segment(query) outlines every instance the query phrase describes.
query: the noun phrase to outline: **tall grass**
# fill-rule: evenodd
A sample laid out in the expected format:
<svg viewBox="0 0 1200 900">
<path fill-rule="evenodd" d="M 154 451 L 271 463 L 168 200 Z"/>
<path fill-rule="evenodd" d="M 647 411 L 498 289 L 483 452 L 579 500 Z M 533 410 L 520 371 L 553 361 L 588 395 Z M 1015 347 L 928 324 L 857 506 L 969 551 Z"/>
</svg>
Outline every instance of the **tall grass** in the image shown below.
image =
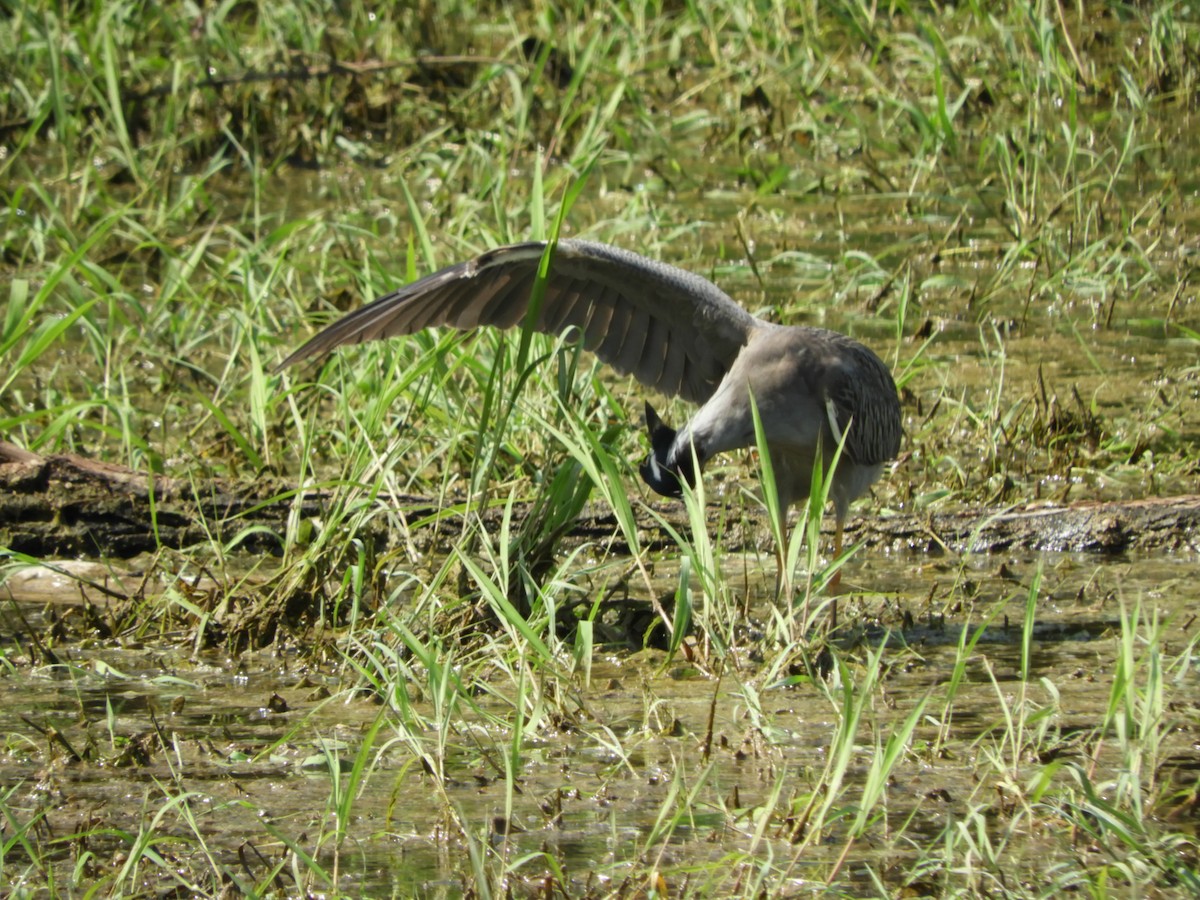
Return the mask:
<svg viewBox="0 0 1200 900">
<path fill-rule="evenodd" d="M 380 848 L 435 847 L 429 879 L 480 895 L 786 895 L 819 884 L 842 894 L 1128 894 L 1195 890 L 1194 790 L 1174 764 L 1195 675 L 1195 630 L 1140 587 L 1087 615 L 1090 680 L 1043 667 L 1045 627 L 1077 622 L 1067 573 L 1044 565 L 1015 589 L 991 561 L 921 557 L 903 564 L 870 551 L 828 561 L 824 478 L 792 525 L 773 508 L 769 457 L 720 459 L 673 516 L 644 494 L 630 462 L 644 457 L 639 388 L 605 370 L 563 336 L 431 333 L 354 349 L 280 379 L 267 374 L 283 353 L 341 313 L 423 274 L 505 242 L 567 233 L 613 242 L 712 276 L 749 309 L 781 321 L 836 326 L 875 346 L 892 364 L 905 399 L 905 458 L 863 508 L 913 510 L 1196 491 L 1191 169 L 1200 33 L 1187 5 L 765 3 L 535 5 L 501 12 L 466 1 L 376 8 L 354 1 L 332 10 L 303 3 L 202 8 L 122 2 L 14 5 L 0 30 L 0 260 L 6 305 L 0 324 L 0 436 L 46 454 L 67 451 L 194 480 L 283 478 L 264 500 L 293 501 L 281 560 L 245 559 L 241 524 L 209 522 L 207 545 L 157 554 L 109 644 L 180 641 L 199 657 L 248 600 L 281 616 L 270 667 L 314 673 L 335 692 L 264 739 L 195 737 L 185 716 L 143 727 L 172 764 L 127 815 L 109 803 L 95 824 L 67 822 L 49 801 L 63 740 L 80 749 L 70 772 L 114 771 L 134 714 L 11 717 L 0 803 L 0 872 L 10 893 L 142 890 L 367 893 Z M 55 648 L 49 635 L 39 651 L 24 640 L 0 640 L 5 679 L 71 673 L 73 711 L 118 676 Z M 212 801 L 207 771 L 288 779 L 304 775 L 306 817 L 274 817 L 267 789 Z M 847 597 L 854 625 L 823 653 L 813 642 L 837 566 L 871 601 Z M 779 600 L 768 555 L 730 553 L 732 540 L 784 548 Z M 607 533 L 569 534 L 590 501 L 612 514 Z M 230 846 L 216 816 L 249 813 L 248 845 Z M 0 575 L 12 587 L 33 561 L 9 553 Z M 736 490 L 760 472 L 763 493 Z"/>
</svg>

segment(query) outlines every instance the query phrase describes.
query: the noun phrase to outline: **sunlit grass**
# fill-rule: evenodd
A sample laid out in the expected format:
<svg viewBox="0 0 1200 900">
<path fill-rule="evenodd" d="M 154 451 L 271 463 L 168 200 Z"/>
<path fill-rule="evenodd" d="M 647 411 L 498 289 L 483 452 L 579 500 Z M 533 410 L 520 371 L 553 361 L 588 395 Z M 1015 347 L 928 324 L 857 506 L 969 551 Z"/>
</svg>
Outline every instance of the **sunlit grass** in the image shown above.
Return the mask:
<svg viewBox="0 0 1200 900">
<path fill-rule="evenodd" d="M 87 692 L 135 684 L 102 660 L 57 657 L 63 627 L 0 644 L 4 679 L 71 674 L 76 709 L 37 711 L 4 741 L 8 779 L 0 793 L 0 876 L 9 895 L 378 893 L 379 847 L 436 846 L 429 895 L 715 896 L 807 893 L 1040 896 L 1059 890 L 1125 895 L 1198 891 L 1194 786 L 1171 760 L 1194 717 L 1196 642 L 1192 622 L 1164 621 L 1152 589 L 1130 591 L 1089 617 L 1110 630 L 1087 641 L 1104 715 L 1080 722 L 1069 699 L 1091 683 L 1038 668 L 1041 620 L 1062 614 L 1061 575 L 1043 567 L 1017 585 L 972 558 L 921 562 L 920 584 L 893 589 L 870 577 L 870 550 L 829 561 L 824 501 L 781 517 L 761 454 L 721 460 L 673 516 L 644 493 L 632 464 L 644 455 L 639 391 L 558 336 L 436 333 L 343 350 L 326 362 L 275 376 L 274 363 L 317 328 L 403 282 L 503 243 L 563 232 L 616 243 L 712 276 L 747 307 L 781 321 L 839 327 L 876 347 L 904 392 L 905 458 L 860 507 L 866 513 L 1196 491 L 1192 158 L 1200 31 L 1187 5 L 979 4 L 889 7 L 846 0 L 837 3 L 545 6 L 500 12 L 471 3 L 325 6 L 17 5 L 4 22 L 0 215 L 0 436 L 40 453 L 72 452 L 168 476 L 280 481 L 263 499 L 292 503 L 280 560 L 244 559 L 253 526 L 209 521 L 204 544 L 161 551 L 120 588 L 130 601 L 88 621 L 90 645 L 183 645 L 191 654 L 264 652 L 290 673 L 310 666 L 333 691 L 255 748 L 161 711 L 143 728 L 108 701 L 100 719 L 82 711 Z M 125 766 L 141 732 L 157 767 L 126 818 L 65 819 L 50 799 L 77 788 L 56 772 Z M 209 766 L 242 778 L 244 768 L 318 784 L 313 808 L 276 819 L 267 789 L 211 800 Z M 826 583 L 838 566 L 870 589 L 843 599 L 844 630 L 825 648 Z M 606 535 L 568 536 L 589 501 L 612 513 Z M 218 815 L 248 820 L 241 849 L 223 841 Z M 728 553 L 732 532 L 760 532 L 759 553 Z M 37 562 L 7 554 L 0 585 Z M 785 549 L 777 593 L 770 543 Z M 521 49 L 530 34 L 546 42 L 535 60 Z"/>
</svg>

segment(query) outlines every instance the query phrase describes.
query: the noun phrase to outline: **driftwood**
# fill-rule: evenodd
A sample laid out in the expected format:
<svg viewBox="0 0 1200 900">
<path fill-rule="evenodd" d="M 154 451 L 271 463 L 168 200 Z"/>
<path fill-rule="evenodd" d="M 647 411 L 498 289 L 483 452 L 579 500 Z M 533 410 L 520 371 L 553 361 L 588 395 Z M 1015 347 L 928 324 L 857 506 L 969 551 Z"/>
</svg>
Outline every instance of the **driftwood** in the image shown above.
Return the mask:
<svg viewBox="0 0 1200 900">
<path fill-rule="evenodd" d="M 160 546 L 182 548 L 210 538 L 203 526 L 225 528 L 242 516 L 253 516 L 246 524 L 261 524 L 281 531 L 287 512 L 286 504 L 269 504 L 257 510 L 264 496 L 259 485 L 229 485 L 216 480 L 201 484 L 129 470 L 125 467 L 67 454 L 40 456 L 0 440 L 0 546 L 32 556 L 103 556 L 127 558 Z M 268 549 L 260 537 L 253 550 Z"/>
<path fill-rule="evenodd" d="M 255 529 L 239 546 L 253 552 L 279 553 L 288 516 L 297 501 L 302 516 L 320 516 L 335 498 L 315 491 L 297 499 L 294 490 L 282 482 L 198 481 L 147 474 L 73 455 L 40 456 L 0 440 L 0 548 L 37 557 L 93 556 L 126 558 L 161 547 L 181 548 Z M 1200 494 L 1128 501 L 1080 502 L 1064 506 L 1037 504 L 996 509 L 861 518 L 848 529 L 849 539 L 921 552 L 1055 550 L 1115 553 L 1133 549 L 1198 549 Z M 567 537 L 579 540 L 610 540 L 618 530 L 612 513 L 599 504 L 588 504 Z M 725 549 L 736 550 L 763 540 L 766 528 L 754 521 L 723 536 Z M 430 498 L 401 497 L 409 522 L 432 518 L 438 509 Z M 687 521 L 679 504 L 667 503 L 655 509 L 676 528 L 685 531 Z M 660 526 L 648 515 L 638 524 L 653 538 Z"/>
</svg>

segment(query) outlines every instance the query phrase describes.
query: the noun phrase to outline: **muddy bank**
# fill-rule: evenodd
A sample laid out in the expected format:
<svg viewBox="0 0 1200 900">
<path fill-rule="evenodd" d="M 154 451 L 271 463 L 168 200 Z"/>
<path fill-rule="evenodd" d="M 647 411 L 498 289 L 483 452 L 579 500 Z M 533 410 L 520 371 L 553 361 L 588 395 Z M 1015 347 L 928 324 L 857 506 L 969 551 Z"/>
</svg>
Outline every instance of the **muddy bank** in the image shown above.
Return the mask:
<svg viewBox="0 0 1200 900">
<path fill-rule="evenodd" d="M 33 556 L 92 555 L 125 558 L 161 547 L 180 548 L 210 540 L 214 532 L 231 534 L 254 527 L 241 545 L 252 552 L 280 552 L 288 515 L 297 503 L 302 518 L 319 518 L 338 498 L 329 492 L 313 491 L 298 497 L 295 486 L 273 479 L 250 482 L 201 481 L 153 475 L 72 455 L 41 456 L 0 441 L 0 545 Z M 1080 502 L 1068 505 L 1039 504 L 949 512 L 860 516 L 847 528 L 850 539 L 869 545 L 925 552 L 990 552 L 1016 549 L 1113 552 L 1135 549 L 1196 549 L 1200 514 L 1200 494 L 1113 502 Z M 615 518 L 602 504 L 590 503 L 566 536 L 576 541 L 610 539 L 619 531 Z M 725 549 L 736 551 L 750 548 L 765 539 L 765 523 L 753 513 L 725 534 Z M 399 500 L 410 523 L 437 522 L 435 499 L 404 495 Z M 658 504 L 655 510 L 677 530 L 687 527 L 681 503 Z M 668 539 L 651 515 L 640 522 L 649 543 Z M 438 541 L 434 529 L 427 529 L 430 544 Z"/>
</svg>

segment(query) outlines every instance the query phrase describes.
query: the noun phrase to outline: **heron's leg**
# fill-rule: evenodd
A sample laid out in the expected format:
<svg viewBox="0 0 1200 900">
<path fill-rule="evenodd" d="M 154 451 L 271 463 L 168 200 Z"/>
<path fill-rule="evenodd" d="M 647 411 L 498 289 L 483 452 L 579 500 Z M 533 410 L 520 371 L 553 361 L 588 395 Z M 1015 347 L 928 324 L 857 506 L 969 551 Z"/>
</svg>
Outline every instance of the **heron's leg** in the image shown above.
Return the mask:
<svg viewBox="0 0 1200 900">
<path fill-rule="evenodd" d="M 780 509 L 779 520 L 778 539 L 774 541 L 774 552 L 776 563 L 775 598 L 777 603 L 785 599 L 790 609 L 794 599 L 795 589 L 792 577 L 793 573 L 787 571 L 787 524 L 788 516 L 787 507 Z M 807 621 L 808 601 L 806 592 L 805 605 L 803 612 L 804 621 Z"/>
<path fill-rule="evenodd" d="M 840 590 L 841 576 L 840 567 L 834 574 L 829 583 L 829 588 L 833 596 L 830 631 L 837 628 L 837 596 Z M 840 514 L 836 517 L 833 557 L 835 561 L 841 556 L 843 548 L 843 539 L 844 519 Z"/>
<path fill-rule="evenodd" d="M 783 568 L 785 564 L 783 549 L 778 541 L 776 541 L 774 550 L 776 562 L 775 597 L 777 601 L 782 598 L 783 594 L 784 580 L 784 572 Z"/>
</svg>

